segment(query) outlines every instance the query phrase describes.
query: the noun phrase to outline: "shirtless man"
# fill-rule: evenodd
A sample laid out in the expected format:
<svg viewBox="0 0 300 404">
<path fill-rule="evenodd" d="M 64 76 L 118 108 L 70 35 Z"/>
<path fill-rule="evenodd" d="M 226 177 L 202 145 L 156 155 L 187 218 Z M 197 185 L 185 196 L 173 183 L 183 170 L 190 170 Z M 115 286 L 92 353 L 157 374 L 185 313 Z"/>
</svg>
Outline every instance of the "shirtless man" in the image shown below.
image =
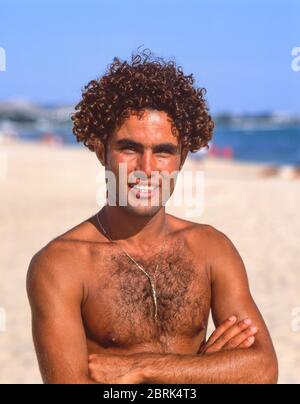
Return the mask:
<svg viewBox="0 0 300 404">
<path fill-rule="evenodd" d="M 139 203 L 120 205 L 120 194 L 125 190 L 117 187 L 116 204 L 108 203 L 94 216 L 53 240 L 32 258 L 28 272 L 27 287 L 32 310 L 33 337 L 44 383 L 277 383 L 277 360 L 267 328 L 251 296 L 243 261 L 228 237 L 210 225 L 194 223 L 166 214 L 162 193 L 162 176 L 154 190 L 147 188 L 153 171 L 170 173 L 180 170 L 189 151 L 197 149 L 210 139 L 213 125 L 201 93 L 193 91 L 192 83 L 174 67 L 134 57 L 131 64 L 114 61 L 113 67 L 101 80 L 90 82 L 73 118 L 76 138 L 95 151 L 100 162 L 114 174 L 119 185 L 119 166 L 125 162 L 127 173 L 144 172 L 147 181 L 134 177 L 126 184 L 126 191 L 133 193 Z M 211 308 L 216 330 L 206 342 L 206 329 Z M 169 96 L 181 106 L 181 120 L 173 114 Z M 179 126 L 187 121 L 192 124 L 194 138 L 184 138 L 183 133 L 189 129 Z M 126 108 L 129 113 L 113 125 L 107 117 L 112 115 L 117 119 Z M 158 192 L 159 204 L 153 206 L 152 199 Z M 141 93 L 138 85 L 134 90 L 134 83 L 145 84 Z M 177 129 L 171 124 L 177 120 Z"/>
</svg>

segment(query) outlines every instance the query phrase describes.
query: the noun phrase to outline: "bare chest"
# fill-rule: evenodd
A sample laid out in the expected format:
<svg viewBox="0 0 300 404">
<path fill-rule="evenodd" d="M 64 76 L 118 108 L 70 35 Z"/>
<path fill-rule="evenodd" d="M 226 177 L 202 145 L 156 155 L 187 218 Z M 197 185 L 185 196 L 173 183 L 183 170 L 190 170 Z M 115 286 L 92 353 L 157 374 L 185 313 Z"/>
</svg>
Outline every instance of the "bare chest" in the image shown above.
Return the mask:
<svg viewBox="0 0 300 404">
<path fill-rule="evenodd" d="M 134 346 L 158 343 L 162 341 L 181 341 L 194 338 L 205 330 L 210 306 L 210 287 L 203 263 L 199 262 L 187 252 L 184 244 L 179 242 L 172 245 L 161 255 L 137 260 L 151 277 L 156 294 L 157 310 L 157 318 L 154 317 L 155 309 L 153 293 L 149 279 L 126 255 L 119 252 L 103 255 L 100 263 L 94 262 L 89 285 L 89 296 L 83 310 L 84 323 L 88 337 L 103 347 L 110 347 L 129 348 Z"/>
</svg>

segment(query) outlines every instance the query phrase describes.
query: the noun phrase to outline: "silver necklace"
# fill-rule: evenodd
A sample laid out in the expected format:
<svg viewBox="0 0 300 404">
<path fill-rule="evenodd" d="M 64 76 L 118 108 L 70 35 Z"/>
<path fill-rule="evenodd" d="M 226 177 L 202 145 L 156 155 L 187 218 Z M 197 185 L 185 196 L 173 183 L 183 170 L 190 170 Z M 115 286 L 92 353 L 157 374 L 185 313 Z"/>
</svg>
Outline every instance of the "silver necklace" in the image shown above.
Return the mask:
<svg viewBox="0 0 300 404">
<path fill-rule="evenodd" d="M 131 256 L 125 249 L 109 236 L 109 235 L 102 224 L 99 218 L 99 211 L 96 215 L 98 222 L 99 225 L 106 236 L 112 243 L 116 244 L 137 267 L 146 275 L 150 283 L 152 294 L 154 305 L 155 310 L 154 313 L 154 317 L 155 321 L 157 321 L 158 313 L 157 301 L 157 297 L 153 279 L 152 278 L 142 266 L 132 257 Z M 165 238 L 160 251 L 160 255 L 161 253 L 165 244 Z M 158 268 L 158 264 L 156 267 L 156 272 Z"/>
</svg>

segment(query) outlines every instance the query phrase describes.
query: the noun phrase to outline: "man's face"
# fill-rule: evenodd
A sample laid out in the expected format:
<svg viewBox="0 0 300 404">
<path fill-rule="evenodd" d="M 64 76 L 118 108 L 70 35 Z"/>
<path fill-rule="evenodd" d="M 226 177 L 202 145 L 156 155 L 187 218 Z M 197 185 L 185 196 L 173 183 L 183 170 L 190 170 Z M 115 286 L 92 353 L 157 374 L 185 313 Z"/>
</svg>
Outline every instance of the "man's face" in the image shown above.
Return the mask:
<svg viewBox="0 0 300 404">
<path fill-rule="evenodd" d="M 116 179 L 116 204 L 133 213 L 144 216 L 153 216 L 166 201 L 173 192 L 176 183 L 167 176 L 177 172 L 181 169 L 182 153 L 181 141 L 172 133 L 170 119 L 165 112 L 154 110 L 146 110 L 144 114 L 140 119 L 135 115 L 130 115 L 118 129 L 109 137 L 106 150 L 106 169 L 112 172 Z M 108 194 L 112 192 L 108 182 Z M 119 166 L 124 170 L 120 176 Z M 126 179 L 122 183 L 121 176 Z M 122 197 L 123 203 L 119 204 Z"/>
</svg>

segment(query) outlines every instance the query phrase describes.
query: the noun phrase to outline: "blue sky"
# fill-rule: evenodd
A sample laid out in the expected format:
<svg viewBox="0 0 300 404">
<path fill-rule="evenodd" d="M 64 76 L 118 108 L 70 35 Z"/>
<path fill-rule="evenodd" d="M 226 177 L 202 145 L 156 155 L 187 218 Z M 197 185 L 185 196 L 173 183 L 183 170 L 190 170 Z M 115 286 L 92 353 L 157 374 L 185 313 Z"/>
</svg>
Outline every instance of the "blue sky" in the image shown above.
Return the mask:
<svg viewBox="0 0 300 404">
<path fill-rule="evenodd" d="M 291 70 L 292 48 L 300 46 L 300 0 L 109 0 L 1 0 L 0 13 L 0 46 L 6 50 L 7 72 L 0 72 L 0 100 L 11 98 L 25 98 L 35 102 L 48 103 L 73 103 L 79 100 L 81 88 L 90 80 L 101 75 L 115 55 L 127 59 L 140 44 L 150 48 L 155 54 L 166 58 L 174 57 L 187 73 L 194 73 L 197 85 L 207 87 L 207 98 L 212 111 L 253 112 L 265 111 L 300 112 L 300 74 Z"/>
</svg>

